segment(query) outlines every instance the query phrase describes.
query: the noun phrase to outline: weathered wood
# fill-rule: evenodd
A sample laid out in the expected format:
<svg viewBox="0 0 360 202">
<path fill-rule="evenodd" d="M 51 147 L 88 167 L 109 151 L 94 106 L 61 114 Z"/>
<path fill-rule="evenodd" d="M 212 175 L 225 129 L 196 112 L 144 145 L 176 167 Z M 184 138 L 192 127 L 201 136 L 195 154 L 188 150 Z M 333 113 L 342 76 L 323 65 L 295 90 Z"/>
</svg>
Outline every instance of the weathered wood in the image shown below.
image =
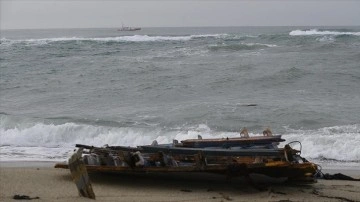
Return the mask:
<svg viewBox="0 0 360 202">
<path fill-rule="evenodd" d="M 204 170 L 207 165 L 206 157 L 204 155 L 202 151 L 199 151 L 195 156 L 194 154 L 195 160 L 195 165 L 198 169 L 203 170 Z"/>
<path fill-rule="evenodd" d="M 316 165 L 310 162 L 306 162 L 301 164 L 297 163 L 292 163 L 284 161 L 275 161 L 267 163 L 255 163 L 251 164 L 241 163 L 234 163 L 226 165 L 224 164 L 208 164 L 201 169 L 196 165 L 180 167 L 167 167 L 169 166 L 161 167 L 138 167 L 132 168 L 128 166 L 100 166 L 86 165 L 88 172 L 99 172 L 122 173 L 160 173 L 193 172 L 214 173 L 221 174 L 229 176 L 242 176 L 246 175 L 250 173 L 255 174 L 260 174 L 265 175 L 271 177 L 288 177 L 290 181 L 291 179 L 302 180 L 306 180 L 314 175 L 317 169 Z M 59 168 L 63 168 L 65 169 L 71 167 L 63 163 L 59 163 L 54 167 Z"/>
<path fill-rule="evenodd" d="M 283 156 L 283 149 L 244 149 L 240 150 L 218 149 L 214 149 L 192 148 L 173 147 L 169 146 L 163 146 L 159 145 L 161 146 L 139 146 L 142 148 L 142 152 L 151 153 L 155 153 L 160 151 L 166 153 L 171 153 L 172 155 L 176 155 L 180 154 L 185 155 L 194 155 L 198 153 L 198 152 L 202 152 L 205 156 L 256 156 L 270 156 L 279 157 Z"/>
<path fill-rule="evenodd" d="M 204 172 L 222 174 L 229 176 L 248 176 L 249 173 L 254 174 L 261 174 L 273 177 L 286 177 L 289 179 L 303 179 L 313 176 L 317 170 L 316 165 L 304 160 L 302 162 L 286 160 L 285 149 L 272 148 L 232 149 L 225 149 L 221 147 L 213 148 L 190 148 L 175 146 L 172 144 L 164 144 L 160 145 L 145 145 L 134 148 L 121 146 L 111 147 L 107 146 L 103 147 L 96 147 L 84 145 L 77 145 L 80 149 L 76 153 L 69 161 L 69 166 L 62 164 L 58 164 L 54 167 L 61 168 L 68 168 L 72 169 L 73 178 L 78 187 L 86 187 L 86 183 L 80 180 L 83 173 L 90 172 L 138 173 L 152 173 L 191 172 Z M 288 156 L 294 156 L 294 160 L 300 158 L 298 151 L 289 148 Z M 134 158 L 134 152 L 139 155 L 139 159 L 144 158 L 144 163 L 140 166 L 136 165 L 138 159 Z M 85 161 L 87 156 L 93 155 L 100 161 Z M 88 181 L 87 173 L 83 178 Z M 80 194 L 84 195 L 84 191 L 79 190 Z M 81 163 L 83 168 L 78 167 Z"/>
<path fill-rule="evenodd" d="M 80 195 L 84 197 L 89 197 L 87 198 L 95 199 L 95 194 L 93 191 L 89 178 L 86 167 L 82 159 L 82 150 L 81 148 L 71 156 L 68 163 L 72 178 L 76 185 Z"/>
<path fill-rule="evenodd" d="M 114 146 L 98 147 L 88 145 L 80 144 L 76 144 L 75 147 L 82 148 L 86 149 L 93 150 L 101 152 L 106 152 L 110 150 L 117 151 L 128 151 L 135 152 L 139 150 L 140 149 L 136 147 L 122 146 Z"/>
<path fill-rule="evenodd" d="M 273 136 L 260 136 L 246 137 L 224 138 L 201 139 L 189 139 L 181 141 L 183 147 L 199 148 L 212 147 L 219 147 L 226 148 L 240 146 L 244 147 L 261 146 L 267 146 L 272 147 L 270 146 L 274 143 L 286 141 L 280 137 L 282 136 L 280 135 L 277 135 Z"/>
</svg>

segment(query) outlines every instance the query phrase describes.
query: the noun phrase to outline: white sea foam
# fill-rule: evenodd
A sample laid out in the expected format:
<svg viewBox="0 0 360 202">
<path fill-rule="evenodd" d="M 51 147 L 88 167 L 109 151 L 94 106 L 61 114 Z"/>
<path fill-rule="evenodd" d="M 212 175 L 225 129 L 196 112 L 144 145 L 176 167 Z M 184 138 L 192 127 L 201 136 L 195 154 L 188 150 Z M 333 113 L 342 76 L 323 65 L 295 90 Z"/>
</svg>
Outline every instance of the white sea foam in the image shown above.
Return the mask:
<svg viewBox="0 0 360 202">
<path fill-rule="evenodd" d="M 326 36 L 322 36 L 316 39 L 317 41 L 324 42 L 334 42 L 335 40 L 334 36 L 332 35 L 324 35 Z"/>
<path fill-rule="evenodd" d="M 321 128 L 317 130 L 296 130 L 288 129 L 286 134 L 282 137 L 288 141 L 285 142 L 297 141 L 301 141 L 303 148 L 303 155 L 309 158 L 316 159 L 324 159 L 342 161 L 353 161 L 360 162 L 360 149 L 359 145 L 360 141 L 360 127 L 359 123 L 354 125 L 350 125 L 329 127 Z"/>
<path fill-rule="evenodd" d="M 201 125 L 197 128 L 191 129 L 187 131 L 182 130 L 164 131 L 158 128 L 151 129 L 147 128 L 119 128 L 70 123 L 67 123 L 59 125 L 39 123 L 29 123 L 18 125 L 9 124 L 7 118 L 2 117 L 0 132 L 0 160 L 6 161 L 17 160 L 65 160 L 76 144 L 78 143 L 97 146 L 102 146 L 106 144 L 113 145 L 119 145 L 134 146 L 150 144 L 153 140 L 157 140 L 161 144 L 169 143 L 174 139 L 180 140 L 192 138 L 196 138 L 200 133 L 204 138 L 219 137 L 230 137 L 237 136 L 237 133 L 214 133 L 205 125 Z"/>
<path fill-rule="evenodd" d="M 302 36 L 319 35 L 349 35 L 360 36 L 360 32 L 347 32 L 333 31 L 329 31 L 323 30 L 325 31 L 320 31 L 316 29 L 312 29 L 310 30 L 294 30 L 289 33 L 289 35 L 294 36 Z"/>
<path fill-rule="evenodd" d="M 12 125 L 7 121 L 2 118 L 0 130 L 0 160 L 65 160 L 71 152 L 76 143 L 98 146 L 102 146 L 106 144 L 113 145 L 119 145 L 134 146 L 150 144 L 153 140 L 157 140 L 161 144 L 170 143 L 174 139 L 180 140 L 196 138 L 199 134 L 204 138 L 215 138 L 238 137 L 238 132 L 222 132 L 212 130 L 205 124 L 186 129 L 178 129 L 166 130 L 154 127 L 152 128 L 135 128 L 125 127 L 121 128 L 89 125 L 84 124 L 68 123 L 58 125 L 32 122 L 32 123 L 27 122 L 20 125 Z M 328 127 L 315 130 L 301 130 L 285 129 L 287 130 L 283 137 L 287 141 L 283 144 L 293 141 L 300 141 L 302 144 L 302 155 L 307 158 L 314 159 L 327 159 L 339 161 L 360 162 L 360 124 L 351 125 Z M 257 136 L 262 135 L 259 133 L 250 133 L 250 136 Z"/>
<path fill-rule="evenodd" d="M 259 46 L 272 47 L 276 47 L 278 46 L 274 44 L 270 44 L 256 43 L 243 43 L 244 45 L 253 46 Z"/>
<path fill-rule="evenodd" d="M 207 46 L 211 49 L 216 50 L 222 49 L 227 50 L 250 50 L 257 49 L 270 48 L 277 47 L 277 45 L 273 44 L 255 43 L 248 43 L 230 44 L 223 43 L 221 44 L 216 44 Z"/>
<path fill-rule="evenodd" d="M 59 42 L 65 42 L 72 41 L 81 42 L 85 41 L 104 42 L 146 42 L 169 41 L 188 41 L 194 39 L 211 37 L 216 38 L 220 38 L 226 36 L 226 34 L 209 34 L 205 35 L 198 35 L 176 36 L 159 36 L 137 35 L 126 36 L 106 37 L 101 38 L 97 37 L 93 38 L 79 37 L 64 37 L 52 38 L 30 39 L 14 40 L 3 38 L 1 40 L 1 45 L 7 46 L 15 44 L 24 43 L 27 45 L 45 45 L 50 43 Z"/>
</svg>

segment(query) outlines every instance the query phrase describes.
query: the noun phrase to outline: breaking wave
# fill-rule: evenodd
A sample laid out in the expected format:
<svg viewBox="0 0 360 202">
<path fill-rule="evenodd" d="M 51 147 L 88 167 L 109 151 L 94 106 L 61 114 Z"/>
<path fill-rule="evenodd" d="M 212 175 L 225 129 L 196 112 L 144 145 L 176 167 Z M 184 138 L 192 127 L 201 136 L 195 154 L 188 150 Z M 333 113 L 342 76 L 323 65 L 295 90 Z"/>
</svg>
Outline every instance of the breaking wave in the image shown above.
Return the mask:
<svg viewBox="0 0 360 202">
<path fill-rule="evenodd" d="M 352 162 L 356 162 L 360 163 L 360 147 L 358 146 L 360 141 L 360 124 L 353 124 L 355 125 L 350 125 L 327 127 L 322 128 L 315 130 L 296 130 L 287 128 L 286 135 L 282 136 L 289 142 L 294 141 L 300 141 L 303 147 L 302 154 L 304 156 L 313 159 L 324 160 L 347 161 Z"/>
<path fill-rule="evenodd" d="M 316 29 L 312 29 L 310 30 L 294 30 L 289 33 L 289 35 L 294 36 L 303 36 L 320 35 L 336 35 L 334 36 L 341 35 L 347 35 L 360 36 L 360 32 L 350 32 L 332 31 L 326 31 L 328 30 L 321 31 Z"/>
<path fill-rule="evenodd" d="M 170 41 L 188 41 L 193 39 L 202 38 L 209 38 L 207 37 L 220 38 L 226 36 L 226 34 L 210 34 L 206 35 L 199 35 L 177 36 L 159 36 L 139 35 L 123 36 L 111 37 L 95 38 L 73 37 L 46 38 L 38 39 L 29 39 L 15 40 L 3 38 L 2 37 L 0 45 L 4 46 L 8 45 L 19 44 L 23 43 L 27 45 L 45 45 L 50 43 L 75 41 L 76 42 L 84 42 L 88 41 L 99 42 L 147 42 Z"/>
<path fill-rule="evenodd" d="M 335 40 L 333 35 L 324 35 L 326 36 L 322 36 L 316 39 L 317 41 L 322 42 L 334 42 Z"/>
<path fill-rule="evenodd" d="M 253 43 L 249 43 L 231 44 L 227 44 L 223 43 L 223 44 L 210 45 L 209 48 L 209 49 L 213 51 L 226 50 L 234 51 L 247 50 L 252 50 L 268 48 L 273 47 L 277 47 L 277 45 L 273 44 L 269 44 Z"/>
<path fill-rule="evenodd" d="M 165 129 L 154 126 L 141 128 L 129 127 L 117 127 L 82 124 L 69 122 L 57 125 L 55 124 L 47 124 L 43 122 L 35 122 L 23 121 L 23 123 L 17 124 L 13 123 L 14 120 L 9 115 L 1 115 L 0 140 L 0 159 L 9 161 L 16 160 L 66 160 L 69 156 L 77 143 L 99 146 L 107 144 L 112 145 L 136 146 L 150 144 L 153 140 L 157 140 L 160 144 L 172 142 L 173 139 L 182 140 L 196 137 L 201 134 L 203 138 L 214 138 L 235 137 L 239 136 L 238 132 L 214 131 L 205 124 L 197 125 L 186 129 L 182 128 Z M 302 144 L 302 156 L 319 161 L 323 159 L 330 159 L 337 162 L 341 161 L 359 164 L 360 160 L 360 149 L 358 145 L 360 141 L 360 124 L 349 125 L 328 127 L 312 130 L 298 130 L 287 128 L 283 137 L 287 143 L 294 141 L 300 141 Z M 262 135 L 259 130 L 254 133 L 250 133 L 250 136 Z"/>
<path fill-rule="evenodd" d="M 73 146 L 77 143 L 81 143 L 99 146 L 107 144 L 112 145 L 124 145 L 133 146 L 149 144 L 154 140 L 156 140 L 160 143 L 168 143 L 175 139 L 181 140 L 191 138 L 197 138 L 197 135 L 201 134 L 205 137 L 214 137 L 219 135 L 211 130 L 207 125 L 201 125 L 185 130 L 177 128 L 171 129 L 165 129 L 158 127 L 151 127 L 142 126 L 144 127 L 122 126 L 124 127 L 106 126 L 109 124 L 99 125 L 69 122 L 60 124 L 48 123 L 25 119 L 21 120 L 7 115 L 1 115 L 0 134 L 0 146 L 12 146 L 16 147 L 20 146 L 33 147 L 39 146 L 50 147 Z M 237 136 L 237 133 L 226 133 L 227 137 Z"/>
</svg>

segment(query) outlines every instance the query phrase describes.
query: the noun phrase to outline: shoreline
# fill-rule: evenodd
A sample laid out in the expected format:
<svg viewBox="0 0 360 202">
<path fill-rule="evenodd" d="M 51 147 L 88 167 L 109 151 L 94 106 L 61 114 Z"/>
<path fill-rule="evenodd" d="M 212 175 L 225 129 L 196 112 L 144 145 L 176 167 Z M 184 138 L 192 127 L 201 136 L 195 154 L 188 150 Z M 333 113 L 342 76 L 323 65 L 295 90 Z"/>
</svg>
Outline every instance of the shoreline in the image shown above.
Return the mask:
<svg viewBox="0 0 360 202">
<path fill-rule="evenodd" d="M 310 184 L 297 184 L 271 180 L 271 184 L 266 181 L 260 182 L 261 188 L 248 184 L 244 178 L 234 178 L 230 180 L 222 175 L 190 173 L 156 174 L 111 174 L 91 173 L 89 176 L 97 200 L 102 201 L 141 201 L 145 202 L 166 201 L 194 201 L 203 202 L 212 201 L 216 202 L 223 201 L 251 201 L 255 202 L 270 201 L 274 202 L 285 201 L 324 201 L 328 202 L 345 201 L 360 201 L 360 183 L 356 181 L 330 180 L 320 180 L 316 183 Z M 90 200 L 79 196 L 76 187 L 71 178 L 69 170 L 52 168 L 55 162 L 44 162 L 32 164 L 32 166 L 12 167 L 18 165 L 14 163 L 7 164 L 7 168 L 1 161 L 0 172 L 0 201 L 13 201 L 12 197 L 16 194 L 32 197 L 40 197 L 39 201 L 88 201 Z"/>
</svg>

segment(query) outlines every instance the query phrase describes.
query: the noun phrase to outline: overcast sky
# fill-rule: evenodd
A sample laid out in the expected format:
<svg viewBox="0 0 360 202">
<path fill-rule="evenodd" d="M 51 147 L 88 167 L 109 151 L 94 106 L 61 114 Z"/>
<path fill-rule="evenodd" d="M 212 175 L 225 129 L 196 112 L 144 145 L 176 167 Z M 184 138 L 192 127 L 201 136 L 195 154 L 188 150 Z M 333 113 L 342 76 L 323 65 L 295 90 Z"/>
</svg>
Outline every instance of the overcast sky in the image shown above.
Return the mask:
<svg viewBox="0 0 360 202">
<path fill-rule="evenodd" d="M 164 0 L 160 1 L 146 0 L 142 1 L 136 0 L 129 1 L 113 0 L 42 0 L 36 1 L 32 0 L 0 0 L 0 29 L 53 28 L 95 28 L 120 27 L 122 23 L 133 26 L 148 27 L 171 27 L 194 26 L 297 26 L 343 25 L 345 26 L 352 25 L 360 25 L 360 0 L 252 0 L 248 1 L 244 0 L 196 0 L 198 1 L 184 0 L 179 1 L 173 0 Z"/>
</svg>

